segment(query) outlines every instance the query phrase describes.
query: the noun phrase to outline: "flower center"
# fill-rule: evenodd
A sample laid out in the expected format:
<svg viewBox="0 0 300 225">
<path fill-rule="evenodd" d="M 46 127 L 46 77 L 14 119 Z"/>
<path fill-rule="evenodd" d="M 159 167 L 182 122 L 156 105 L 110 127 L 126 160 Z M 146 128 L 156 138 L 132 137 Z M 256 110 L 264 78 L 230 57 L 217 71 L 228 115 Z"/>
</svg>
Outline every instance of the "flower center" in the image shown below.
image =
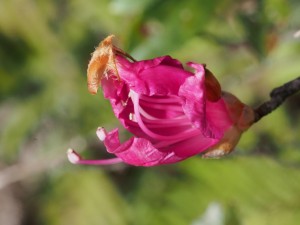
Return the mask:
<svg viewBox="0 0 300 225">
<path fill-rule="evenodd" d="M 144 95 L 131 91 L 130 94 L 134 107 L 134 115 L 130 117 L 133 117 L 135 121 L 142 131 L 154 140 L 155 140 L 155 147 L 164 147 L 195 136 L 200 134 L 202 132 L 195 128 L 193 128 L 191 123 L 185 114 L 182 108 L 181 101 L 179 97 L 174 95 L 160 96 L 159 95 L 149 96 Z"/>
</svg>

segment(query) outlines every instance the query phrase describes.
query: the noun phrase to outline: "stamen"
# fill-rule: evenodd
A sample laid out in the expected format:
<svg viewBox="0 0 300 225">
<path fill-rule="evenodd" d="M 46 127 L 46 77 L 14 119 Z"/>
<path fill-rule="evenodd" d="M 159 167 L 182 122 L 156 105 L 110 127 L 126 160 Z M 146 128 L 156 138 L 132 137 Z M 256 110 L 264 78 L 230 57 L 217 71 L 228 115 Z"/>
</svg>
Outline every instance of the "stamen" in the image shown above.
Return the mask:
<svg viewBox="0 0 300 225">
<path fill-rule="evenodd" d="M 129 120 L 131 121 L 135 121 L 134 115 L 135 114 L 131 113 L 129 115 Z"/>
<path fill-rule="evenodd" d="M 153 102 L 141 101 L 140 100 L 140 104 L 145 106 L 148 107 L 155 109 L 164 110 L 169 110 L 174 111 L 181 112 L 183 111 L 182 106 L 177 103 L 173 105 L 169 104 L 154 104 Z"/>
<path fill-rule="evenodd" d="M 171 124 L 169 125 L 177 124 L 178 126 L 187 125 L 191 125 L 191 122 L 185 117 L 187 116 L 181 116 L 175 117 L 171 119 L 150 119 L 147 117 L 145 117 L 143 113 L 140 114 L 143 116 L 143 120 L 148 123 L 157 124 L 164 124 L 166 125 Z M 141 108 L 140 109 L 141 111 Z"/>
<path fill-rule="evenodd" d="M 132 57 L 132 56 L 121 49 L 113 45 L 113 50 L 115 53 L 116 54 L 123 56 L 127 58 L 128 58 L 134 62 L 138 61 L 136 60 Z"/>
<path fill-rule="evenodd" d="M 153 116 L 148 113 L 141 107 L 140 106 L 140 110 L 139 110 L 141 115 L 142 115 L 146 118 L 150 120 L 158 120 L 161 118 L 155 117 Z"/>
<path fill-rule="evenodd" d="M 103 142 L 105 139 L 107 135 L 107 134 L 106 130 L 102 127 L 98 127 L 96 133 L 99 139 L 99 140 Z"/>
<path fill-rule="evenodd" d="M 146 112 L 142 107 L 139 107 L 140 114 L 145 118 L 143 119 L 147 122 L 160 123 L 177 123 L 177 124 L 181 122 L 188 121 L 187 117 L 185 115 L 181 115 L 173 118 L 171 119 L 161 118 L 155 117 Z"/>
<path fill-rule="evenodd" d="M 152 96 L 140 95 L 140 99 L 144 100 L 145 101 L 156 103 L 180 103 L 181 98 L 174 95 L 164 96 L 163 98 L 159 98 L 159 96 Z"/>
<path fill-rule="evenodd" d="M 82 158 L 76 151 L 72 149 L 68 149 L 67 154 L 69 161 L 74 164 L 78 164 L 93 165 L 110 165 L 119 163 L 123 162 L 123 160 L 119 158 L 106 159 L 100 160 L 86 160 L 82 159 Z"/>
</svg>

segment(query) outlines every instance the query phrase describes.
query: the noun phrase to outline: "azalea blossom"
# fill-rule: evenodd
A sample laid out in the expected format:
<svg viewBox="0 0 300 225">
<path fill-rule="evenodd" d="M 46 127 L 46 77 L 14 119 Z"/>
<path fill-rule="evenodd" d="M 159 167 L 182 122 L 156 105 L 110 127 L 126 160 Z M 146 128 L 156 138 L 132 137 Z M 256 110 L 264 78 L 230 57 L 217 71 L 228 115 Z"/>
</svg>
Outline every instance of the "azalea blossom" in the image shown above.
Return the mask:
<svg viewBox="0 0 300 225">
<path fill-rule="evenodd" d="M 212 73 L 207 69 L 205 65 L 192 62 L 187 63 L 188 69 L 185 69 L 179 61 L 168 56 L 157 57 L 153 59 L 137 61 L 121 50 L 115 47 L 112 43 L 113 36 L 108 36 L 94 52 L 88 68 L 88 87 L 92 95 L 96 93 L 100 85 L 105 98 L 110 101 L 114 113 L 125 129 L 129 131 L 133 136 L 122 144 L 119 139 L 119 132 L 117 128 L 111 131 L 107 131 L 102 127 L 98 128 L 96 134 L 105 146 L 108 152 L 114 154 L 116 158 L 97 160 L 84 160 L 72 149 L 67 150 L 70 162 L 77 164 L 93 164 L 102 165 L 122 162 L 137 166 L 153 166 L 178 162 L 202 152 L 203 157 L 219 157 L 232 151 L 242 134 L 254 121 L 254 114 L 252 109 L 241 102 L 232 94 L 222 91 L 219 83 Z"/>
</svg>

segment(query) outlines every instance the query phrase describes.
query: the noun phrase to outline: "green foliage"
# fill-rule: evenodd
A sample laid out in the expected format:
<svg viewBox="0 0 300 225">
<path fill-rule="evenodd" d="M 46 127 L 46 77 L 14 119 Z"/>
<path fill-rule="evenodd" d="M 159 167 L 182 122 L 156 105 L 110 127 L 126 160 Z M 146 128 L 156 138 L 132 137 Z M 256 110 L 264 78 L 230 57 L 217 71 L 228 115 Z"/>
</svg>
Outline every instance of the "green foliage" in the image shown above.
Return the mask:
<svg viewBox="0 0 300 225">
<path fill-rule="evenodd" d="M 266 220 L 271 224 L 282 224 L 284 220 L 286 224 L 297 224 L 293 222 L 298 220 L 300 207 L 297 196 L 300 187 L 299 182 L 300 177 L 298 169 L 287 167 L 279 164 L 273 160 L 263 157 L 247 157 L 231 158 L 219 160 L 210 160 L 192 159 L 180 164 L 175 168 L 156 168 L 145 171 L 143 178 L 140 180 L 134 205 L 138 216 L 135 224 L 185 224 L 189 223 L 201 215 L 209 203 L 217 201 L 221 203 L 226 209 L 227 220 L 233 221 L 229 224 L 238 224 L 239 219 L 242 224 L 266 224 Z"/>
<path fill-rule="evenodd" d="M 101 224 L 108 224 L 121 225 L 128 224 L 128 214 L 126 204 L 114 187 L 107 176 L 100 171 L 81 170 L 79 171 L 67 172 L 63 175 L 53 179 L 47 185 L 41 193 L 39 203 L 44 206 L 41 211 L 40 221 L 39 222 L 46 225 L 67 224 L 79 225 L 84 224 L 96 225 Z"/>
<path fill-rule="evenodd" d="M 211 203 L 218 203 L 224 215 L 223 224 L 229 225 L 248 224 L 275 224 L 295 225 L 299 223 L 300 163 L 300 118 L 299 95 L 291 98 L 279 109 L 267 116 L 245 133 L 237 147 L 236 153 L 221 160 L 204 160 L 193 158 L 179 164 L 152 168 L 137 168 L 119 167 L 91 168 L 69 165 L 66 159 L 60 160 L 59 166 L 52 166 L 57 159 L 64 158 L 66 149 L 70 147 L 84 151 L 91 157 L 105 157 L 103 148 L 96 138 L 95 131 L 98 126 L 104 126 L 108 129 L 119 126 L 108 103 L 101 94 L 92 97 L 86 89 L 86 70 L 90 54 L 103 38 L 112 33 L 116 35 L 120 46 L 138 60 L 168 54 L 184 62 L 193 61 L 206 64 L 216 75 L 225 90 L 232 92 L 247 104 L 254 106 L 268 99 L 268 93 L 274 88 L 300 75 L 300 38 L 293 35 L 300 26 L 300 5 L 298 1 L 272 0 L 253 1 L 215 0 L 160 1 L 156 0 L 98 0 L 87 1 L 81 0 L 65 1 L 1 0 L 0 7 L 0 168 L 20 163 L 26 166 L 16 174 L 17 185 L 21 184 L 24 197 L 22 208 L 25 223 L 33 225 L 88 224 L 120 225 L 125 224 L 148 225 L 170 224 L 178 225 L 199 223 Z M 34 210 L 34 221 L 28 218 Z M 0 187 L 2 181 L 0 170 Z"/>
</svg>

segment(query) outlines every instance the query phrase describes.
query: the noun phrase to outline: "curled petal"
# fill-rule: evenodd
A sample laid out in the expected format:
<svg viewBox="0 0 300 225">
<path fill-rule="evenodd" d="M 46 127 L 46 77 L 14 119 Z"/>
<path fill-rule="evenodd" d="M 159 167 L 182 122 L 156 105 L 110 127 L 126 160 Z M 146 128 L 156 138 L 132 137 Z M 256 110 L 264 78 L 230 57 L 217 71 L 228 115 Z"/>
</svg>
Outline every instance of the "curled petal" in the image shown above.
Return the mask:
<svg viewBox="0 0 300 225">
<path fill-rule="evenodd" d="M 231 119 L 228 114 L 224 100 L 218 97 L 219 93 L 219 85 L 217 81 L 214 81 L 215 79 L 212 74 L 208 74 L 209 84 L 210 85 L 216 84 L 216 87 L 210 95 L 214 100 L 213 102 L 207 99 L 207 93 L 205 88 L 207 88 L 206 77 L 206 73 L 207 71 L 203 65 L 194 63 L 188 63 L 189 66 L 193 67 L 196 71 L 195 76 L 190 77 L 186 79 L 185 83 L 180 87 L 179 96 L 183 98 L 183 109 L 186 115 L 191 121 L 194 126 L 201 130 L 204 135 L 208 138 L 221 139 L 224 134 L 225 130 L 229 128 L 233 124 Z"/>
<path fill-rule="evenodd" d="M 195 127 L 202 130 L 203 133 L 207 133 L 206 114 L 205 116 L 206 110 L 206 103 L 204 87 L 205 75 L 205 71 L 204 67 L 200 64 L 189 63 L 190 66 L 195 68 L 196 72 L 195 76 L 188 77 L 182 85 L 179 90 L 179 95 L 183 100 L 182 106 L 186 116 L 188 117 Z"/>
<path fill-rule="evenodd" d="M 110 132 L 105 132 L 104 128 L 100 128 L 96 131 L 98 136 L 103 142 L 109 152 L 113 153 L 124 162 L 132 165 L 139 166 L 150 166 L 168 163 L 176 162 L 182 160 L 183 158 L 176 156 L 171 152 L 163 152 L 154 147 L 150 141 L 146 139 L 133 137 L 121 144 L 119 140 L 117 128 Z"/>
</svg>

